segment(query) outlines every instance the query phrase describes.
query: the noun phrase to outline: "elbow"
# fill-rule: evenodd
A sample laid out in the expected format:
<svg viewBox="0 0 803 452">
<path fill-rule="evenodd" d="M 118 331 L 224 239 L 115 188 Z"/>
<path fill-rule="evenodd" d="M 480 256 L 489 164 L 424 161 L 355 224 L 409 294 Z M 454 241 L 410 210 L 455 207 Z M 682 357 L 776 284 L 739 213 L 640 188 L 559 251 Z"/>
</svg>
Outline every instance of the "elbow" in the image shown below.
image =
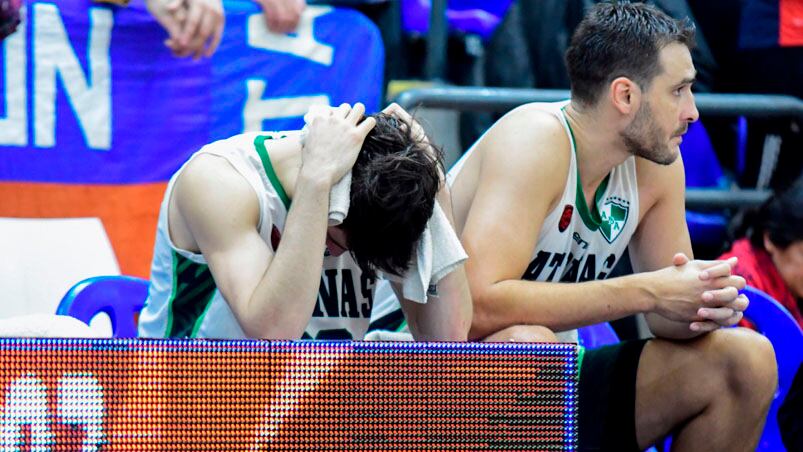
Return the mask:
<svg viewBox="0 0 803 452">
<path fill-rule="evenodd" d="M 282 319 L 278 322 L 273 322 L 254 316 L 249 315 L 238 319 L 238 323 L 245 336 L 251 339 L 268 340 L 296 340 L 302 337 L 307 322 L 302 323 L 282 316 L 267 316 L 266 319 Z"/>
<path fill-rule="evenodd" d="M 473 313 L 470 328 L 468 334 L 468 340 L 480 340 L 495 332 L 494 323 L 494 314 L 491 308 L 492 304 L 486 297 L 479 296 L 474 298 L 473 305 Z"/>
<path fill-rule="evenodd" d="M 241 322 L 239 323 L 242 330 L 246 337 L 250 339 L 278 339 L 277 335 L 278 331 L 276 331 L 271 328 L 265 328 L 265 325 L 258 322 L 251 321 Z"/>
<path fill-rule="evenodd" d="M 433 331 L 434 334 L 419 334 L 424 340 L 433 341 L 460 342 L 464 342 L 468 340 L 469 336 L 469 331 L 471 324 L 470 316 L 462 318 L 458 321 L 449 322 L 449 324 L 437 329 L 437 331 Z"/>
</svg>

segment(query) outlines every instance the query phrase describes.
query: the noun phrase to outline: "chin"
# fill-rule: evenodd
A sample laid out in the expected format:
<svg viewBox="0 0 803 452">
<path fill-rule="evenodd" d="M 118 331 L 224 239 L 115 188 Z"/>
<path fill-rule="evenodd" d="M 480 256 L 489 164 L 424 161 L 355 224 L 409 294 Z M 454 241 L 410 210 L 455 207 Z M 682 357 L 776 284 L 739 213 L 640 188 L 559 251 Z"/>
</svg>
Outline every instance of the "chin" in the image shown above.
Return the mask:
<svg viewBox="0 0 803 452">
<path fill-rule="evenodd" d="M 680 154 L 678 145 L 673 147 L 669 147 L 667 154 L 663 155 L 662 158 L 653 160 L 656 163 L 667 166 L 673 164 L 678 158 Z"/>
</svg>

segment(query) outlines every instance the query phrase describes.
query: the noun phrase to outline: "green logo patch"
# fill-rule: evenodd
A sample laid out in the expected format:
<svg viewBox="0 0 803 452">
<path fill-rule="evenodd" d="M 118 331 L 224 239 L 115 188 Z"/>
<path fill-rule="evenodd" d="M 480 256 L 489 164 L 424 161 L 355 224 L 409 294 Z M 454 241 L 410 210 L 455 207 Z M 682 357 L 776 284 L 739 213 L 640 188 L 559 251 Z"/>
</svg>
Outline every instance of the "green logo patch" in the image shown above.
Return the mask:
<svg viewBox="0 0 803 452">
<path fill-rule="evenodd" d="M 617 197 L 611 197 L 606 199 L 600 211 L 601 222 L 599 230 L 608 243 L 613 243 L 623 230 L 627 220 L 629 211 L 629 202 Z"/>
</svg>

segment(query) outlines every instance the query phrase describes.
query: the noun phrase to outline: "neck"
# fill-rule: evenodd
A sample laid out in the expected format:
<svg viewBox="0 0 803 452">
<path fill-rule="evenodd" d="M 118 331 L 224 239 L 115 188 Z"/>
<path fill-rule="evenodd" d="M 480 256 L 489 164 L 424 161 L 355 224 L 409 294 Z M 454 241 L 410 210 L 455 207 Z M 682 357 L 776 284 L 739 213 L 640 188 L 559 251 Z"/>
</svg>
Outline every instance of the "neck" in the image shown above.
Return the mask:
<svg viewBox="0 0 803 452">
<path fill-rule="evenodd" d="M 606 113 L 600 106 L 592 107 L 580 106 L 574 102 L 570 102 L 565 111 L 575 139 L 577 158 L 577 164 L 584 190 L 594 191 L 606 176 L 617 166 L 626 160 L 631 154 L 626 151 L 618 132 L 617 121 L 613 114 Z"/>
<path fill-rule="evenodd" d="M 292 135 L 286 138 L 277 140 L 271 140 L 267 149 L 270 159 L 279 181 L 286 193 L 288 197 L 292 200 L 295 194 L 296 182 L 301 166 L 301 154 L 302 148 L 298 136 Z"/>
</svg>

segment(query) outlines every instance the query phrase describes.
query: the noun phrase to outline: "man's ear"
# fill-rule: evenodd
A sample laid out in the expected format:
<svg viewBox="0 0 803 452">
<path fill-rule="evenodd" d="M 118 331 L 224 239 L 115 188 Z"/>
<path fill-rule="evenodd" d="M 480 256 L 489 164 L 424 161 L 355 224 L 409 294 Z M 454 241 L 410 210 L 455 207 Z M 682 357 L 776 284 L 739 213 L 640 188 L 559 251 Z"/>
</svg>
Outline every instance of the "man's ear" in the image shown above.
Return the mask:
<svg viewBox="0 0 803 452">
<path fill-rule="evenodd" d="M 639 108 L 642 100 L 642 92 L 638 85 L 630 79 L 626 77 L 618 77 L 611 82 L 609 86 L 609 94 L 612 106 L 623 115 L 629 115 L 636 112 Z"/>
<path fill-rule="evenodd" d="M 775 253 L 777 251 L 777 247 L 775 245 L 771 240 L 769 237 L 769 233 L 765 232 L 763 236 L 763 242 L 765 250 L 771 255 Z"/>
</svg>

